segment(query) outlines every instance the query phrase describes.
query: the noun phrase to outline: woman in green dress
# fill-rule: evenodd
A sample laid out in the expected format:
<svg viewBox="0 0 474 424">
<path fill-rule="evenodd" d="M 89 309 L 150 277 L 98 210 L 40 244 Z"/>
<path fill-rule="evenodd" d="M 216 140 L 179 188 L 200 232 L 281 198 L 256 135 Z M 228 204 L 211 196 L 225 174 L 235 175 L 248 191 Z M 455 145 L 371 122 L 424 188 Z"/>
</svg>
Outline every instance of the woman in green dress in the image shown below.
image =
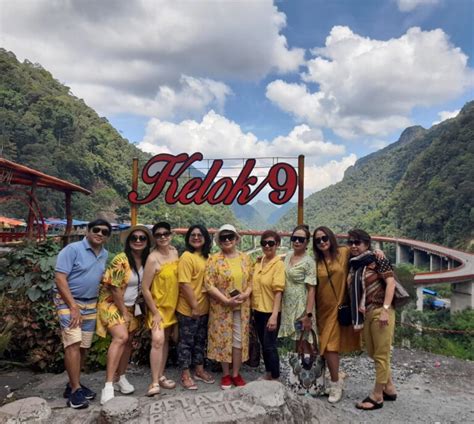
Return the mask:
<svg viewBox="0 0 474 424">
<path fill-rule="evenodd" d="M 279 337 L 287 337 L 296 341 L 299 339 L 301 330 L 309 330 L 313 328 L 313 319 L 315 299 L 316 279 L 316 264 L 313 258 L 306 253 L 310 237 L 309 227 L 305 225 L 298 225 L 293 231 L 291 237 L 291 242 L 293 250 L 286 255 L 285 262 L 285 275 L 286 279 L 285 288 L 282 301 L 281 324 L 279 333 Z"/>
</svg>

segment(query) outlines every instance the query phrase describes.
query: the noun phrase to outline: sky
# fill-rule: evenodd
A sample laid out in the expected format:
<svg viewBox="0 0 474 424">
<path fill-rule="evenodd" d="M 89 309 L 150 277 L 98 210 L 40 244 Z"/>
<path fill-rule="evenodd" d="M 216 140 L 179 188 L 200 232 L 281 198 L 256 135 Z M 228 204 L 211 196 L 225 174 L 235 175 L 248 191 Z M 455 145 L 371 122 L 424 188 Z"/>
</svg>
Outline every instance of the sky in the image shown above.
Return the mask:
<svg viewBox="0 0 474 424">
<path fill-rule="evenodd" d="M 395 141 L 406 127 L 419 124 L 426 128 L 455 116 L 466 102 L 474 99 L 473 55 L 474 51 L 474 0 L 297 0 L 285 1 L 247 0 L 184 1 L 140 0 L 0 0 L 0 46 L 13 52 L 18 59 L 40 64 L 110 122 L 123 136 L 143 150 L 153 153 L 187 153 L 202 152 L 205 158 L 294 157 L 305 154 L 305 195 L 310 194 L 341 180 L 346 169 L 358 159 Z"/>
</svg>

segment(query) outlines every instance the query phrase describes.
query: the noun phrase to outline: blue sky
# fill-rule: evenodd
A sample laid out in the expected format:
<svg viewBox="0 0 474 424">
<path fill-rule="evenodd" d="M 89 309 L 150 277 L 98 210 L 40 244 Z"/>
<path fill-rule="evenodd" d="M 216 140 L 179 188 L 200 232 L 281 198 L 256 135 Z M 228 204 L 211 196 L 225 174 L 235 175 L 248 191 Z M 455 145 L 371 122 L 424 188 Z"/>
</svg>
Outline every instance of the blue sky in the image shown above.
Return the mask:
<svg viewBox="0 0 474 424">
<path fill-rule="evenodd" d="M 397 140 L 402 130 L 417 123 L 427 128 L 434 123 L 454 116 L 464 103 L 473 99 L 474 0 L 388 0 L 198 1 L 104 0 L 99 2 L 72 0 L 68 2 L 0 0 L 0 44 L 20 58 L 39 63 L 113 124 L 121 134 L 147 151 L 176 153 L 200 151 L 208 158 L 306 155 L 306 195 L 341 180 L 344 170 L 359 158 Z"/>
</svg>

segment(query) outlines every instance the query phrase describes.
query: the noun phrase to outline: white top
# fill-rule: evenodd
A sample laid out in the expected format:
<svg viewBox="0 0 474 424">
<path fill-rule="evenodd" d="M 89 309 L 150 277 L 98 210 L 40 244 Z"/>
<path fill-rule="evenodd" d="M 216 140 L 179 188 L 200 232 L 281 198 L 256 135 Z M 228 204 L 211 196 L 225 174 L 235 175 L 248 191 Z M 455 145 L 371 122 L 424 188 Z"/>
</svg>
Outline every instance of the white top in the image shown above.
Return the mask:
<svg viewBox="0 0 474 424">
<path fill-rule="evenodd" d="M 132 272 L 129 281 L 124 294 L 124 302 L 125 306 L 129 307 L 134 305 L 138 296 L 139 292 L 139 281 L 141 287 L 141 282 L 143 278 L 143 267 L 140 267 L 138 276 L 134 269 Z"/>
</svg>

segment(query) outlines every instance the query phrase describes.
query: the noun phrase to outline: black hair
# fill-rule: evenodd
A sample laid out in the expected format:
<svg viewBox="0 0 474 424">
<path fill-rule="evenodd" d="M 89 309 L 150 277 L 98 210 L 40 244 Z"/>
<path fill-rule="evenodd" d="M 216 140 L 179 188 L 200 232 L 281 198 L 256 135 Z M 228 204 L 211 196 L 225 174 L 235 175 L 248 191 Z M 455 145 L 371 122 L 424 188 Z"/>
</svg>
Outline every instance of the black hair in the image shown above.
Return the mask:
<svg viewBox="0 0 474 424">
<path fill-rule="evenodd" d="M 91 230 L 92 228 L 100 225 L 109 227 L 108 228 L 110 233 L 112 232 L 112 228 L 111 224 L 107 221 L 103 219 L 96 219 L 96 220 L 89 222 L 87 226 L 88 230 Z"/>
<path fill-rule="evenodd" d="M 311 236 L 311 234 L 309 230 L 309 226 L 305 224 L 300 224 L 302 225 L 297 225 L 293 230 L 291 236 L 293 236 L 295 232 L 299 230 L 303 230 L 305 233 L 307 239 L 308 241 Z"/>
<path fill-rule="evenodd" d="M 338 252 L 338 243 L 334 233 L 332 230 L 325 226 L 319 226 L 314 230 L 313 235 L 313 250 L 316 260 L 322 260 L 324 256 L 320 250 L 317 243 L 315 242 L 316 234 L 319 230 L 320 231 L 324 232 L 329 238 L 330 245 L 329 249 L 329 253 L 332 259 L 336 259 Z"/>
<path fill-rule="evenodd" d="M 267 230 L 263 232 L 260 239 L 262 241 L 270 237 L 274 238 L 275 241 L 278 246 L 281 242 L 281 238 L 279 234 L 276 231 L 272 230 Z"/>
<path fill-rule="evenodd" d="M 130 245 L 130 238 L 135 231 L 140 231 L 144 232 L 147 238 L 147 244 L 145 248 L 141 253 L 142 265 L 144 267 L 152 246 L 153 246 L 153 242 L 150 238 L 149 233 L 139 228 L 138 228 L 129 233 L 125 241 L 124 251 L 126 255 L 131 268 L 135 271 L 138 276 L 138 270 L 132 252 Z"/>
<path fill-rule="evenodd" d="M 154 235 L 156 230 L 159 228 L 164 228 L 171 232 L 171 227 L 169 223 L 162 221 L 155 224 L 152 229 L 152 234 Z"/>
<path fill-rule="evenodd" d="M 189 242 L 191 234 L 194 229 L 199 229 L 204 238 L 204 244 L 201 250 L 202 255 L 206 258 L 208 258 L 211 250 L 212 244 L 212 240 L 207 228 L 199 224 L 194 225 L 190 226 L 185 236 L 185 250 L 194 253 L 196 248 L 192 247 Z"/>
<path fill-rule="evenodd" d="M 371 238 L 369 234 L 363 230 L 361 229 L 353 229 L 348 232 L 348 239 L 360 240 L 368 246 L 368 250 L 371 250 Z"/>
</svg>

